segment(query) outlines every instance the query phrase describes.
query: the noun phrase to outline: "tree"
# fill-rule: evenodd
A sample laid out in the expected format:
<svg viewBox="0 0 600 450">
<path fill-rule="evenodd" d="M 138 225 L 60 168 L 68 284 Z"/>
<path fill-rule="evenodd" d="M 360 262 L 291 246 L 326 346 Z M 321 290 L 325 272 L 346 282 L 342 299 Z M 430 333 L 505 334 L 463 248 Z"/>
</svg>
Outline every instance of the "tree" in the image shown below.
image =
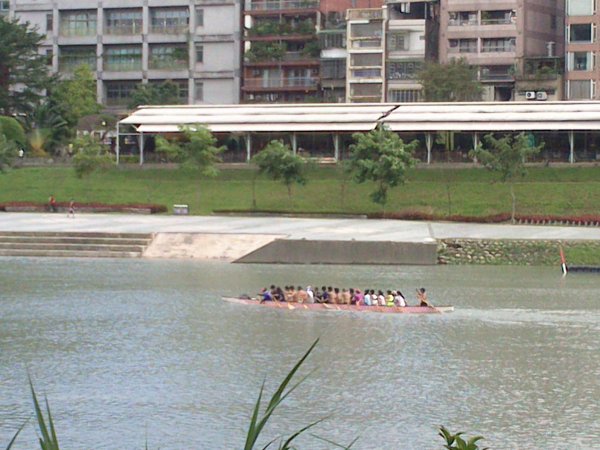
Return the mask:
<svg viewBox="0 0 600 450">
<path fill-rule="evenodd" d="M 141 105 L 154 105 L 177 104 L 181 103 L 179 96 L 179 86 L 170 80 L 168 80 L 158 84 L 138 84 L 132 94 L 128 107 L 135 108 Z"/>
<path fill-rule="evenodd" d="M 265 174 L 274 180 L 281 180 L 287 189 L 288 197 L 291 201 L 292 195 L 292 185 L 295 183 L 302 185 L 306 184 L 307 180 L 304 173 L 305 169 L 305 164 L 304 159 L 293 153 L 290 147 L 279 140 L 274 140 L 265 145 L 267 146 L 251 159 L 258 167 L 259 173 Z"/>
<path fill-rule="evenodd" d="M 98 139 L 91 135 L 85 135 L 76 139 L 72 143 L 74 152 L 73 165 L 77 177 L 82 178 L 89 175 L 98 169 L 110 167 L 113 163 L 113 158 L 108 152 L 107 147 L 101 143 Z"/>
<path fill-rule="evenodd" d="M 28 115 L 26 119 L 28 131 L 27 136 L 27 140 L 34 156 L 40 157 L 45 156 L 48 152 L 53 153 L 61 143 L 65 142 L 71 134 L 68 122 L 64 117 L 65 113 L 59 105 L 50 100 L 46 100 L 41 103 Z"/>
<path fill-rule="evenodd" d="M 544 146 L 543 143 L 538 146 L 533 145 L 530 141 L 529 137 L 524 133 L 520 133 L 516 137 L 512 135 L 506 135 L 498 140 L 491 134 L 484 136 L 483 144 L 472 150 L 469 154 L 472 158 L 476 158 L 481 164 L 489 170 L 498 174 L 501 182 L 508 182 L 510 187 L 510 193 L 512 202 L 511 215 L 511 222 L 515 223 L 516 202 L 516 198 L 514 190 L 514 180 L 518 177 L 523 177 L 527 175 L 527 171 L 525 165 L 527 159 L 539 153 Z"/>
<path fill-rule="evenodd" d="M 0 16 L 0 113 L 7 115 L 20 112 L 29 112 L 44 96 L 44 91 L 50 84 L 52 79 L 49 74 L 47 64 L 47 57 L 38 53 L 43 37 L 32 28 L 28 22 L 21 24 L 16 20 L 9 19 Z"/>
<path fill-rule="evenodd" d="M 27 140 L 22 125 L 15 119 L 11 117 L 0 116 L 0 134 L 4 134 L 7 140 L 13 141 L 18 145 L 22 147 L 26 145 Z"/>
<path fill-rule="evenodd" d="M 6 138 L 6 136 L 2 133 L 0 133 L 0 172 L 4 172 L 7 167 L 11 167 L 15 158 L 17 157 L 18 152 L 18 148 L 15 142 Z"/>
<path fill-rule="evenodd" d="M 156 138 L 156 152 L 169 155 L 173 159 L 182 162 L 182 167 L 192 168 L 199 171 L 201 176 L 209 177 L 213 177 L 218 174 L 217 163 L 221 162 L 220 154 L 225 150 L 224 146 L 217 147 L 217 140 L 208 129 L 199 124 L 179 127 L 182 135 L 180 140 L 170 140 L 160 137 Z"/>
<path fill-rule="evenodd" d="M 481 83 L 477 79 L 477 70 L 475 66 L 470 66 L 464 58 L 451 60 L 448 64 L 429 63 L 425 67 L 419 74 L 419 80 L 423 87 L 423 93 L 426 101 L 435 102 L 451 102 L 474 101 L 481 101 L 483 90 Z"/>
<path fill-rule="evenodd" d="M 354 179 L 358 184 L 367 181 L 374 181 L 377 185 L 377 189 L 370 194 L 373 202 L 381 205 L 385 209 L 388 197 L 388 190 L 405 182 L 407 170 L 416 164 L 413 154 L 418 144 L 418 140 L 407 144 L 395 133 L 381 126 L 368 133 L 356 133 L 352 136 L 355 142 L 350 147 L 350 169 L 354 175 Z"/>
<path fill-rule="evenodd" d="M 85 116 L 99 113 L 102 108 L 96 101 L 97 97 L 96 84 L 93 73 L 88 65 L 83 64 L 76 68 L 71 79 L 63 80 L 58 83 L 56 88 L 51 91 L 51 102 L 57 104 L 59 108 L 65 112 L 64 117 L 70 127 L 75 128 L 79 120 Z"/>
</svg>

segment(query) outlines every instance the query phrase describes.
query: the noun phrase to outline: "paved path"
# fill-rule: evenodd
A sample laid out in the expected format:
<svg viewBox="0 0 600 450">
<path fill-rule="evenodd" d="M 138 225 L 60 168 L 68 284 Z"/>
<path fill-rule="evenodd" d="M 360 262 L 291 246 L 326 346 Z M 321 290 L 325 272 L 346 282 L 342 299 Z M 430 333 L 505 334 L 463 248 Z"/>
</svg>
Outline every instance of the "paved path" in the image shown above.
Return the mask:
<svg viewBox="0 0 600 450">
<path fill-rule="evenodd" d="M 97 214 L 78 214 L 75 219 L 71 219 L 62 214 L 18 213 L 0 213 L 0 231 L 122 232 L 134 232 L 143 233 L 160 232 L 281 235 L 291 239 L 421 242 L 444 238 L 515 239 L 563 239 L 600 240 L 600 227 L 576 227 L 473 224 L 409 221 L 353 219 L 328 219 L 269 217 L 189 216 Z"/>
</svg>

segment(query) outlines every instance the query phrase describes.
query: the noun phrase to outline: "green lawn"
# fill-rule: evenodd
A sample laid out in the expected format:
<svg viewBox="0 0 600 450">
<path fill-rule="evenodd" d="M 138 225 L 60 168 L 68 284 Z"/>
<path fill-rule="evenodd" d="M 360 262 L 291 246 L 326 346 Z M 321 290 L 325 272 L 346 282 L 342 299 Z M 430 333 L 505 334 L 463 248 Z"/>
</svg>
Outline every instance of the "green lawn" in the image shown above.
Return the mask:
<svg viewBox="0 0 600 450">
<path fill-rule="evenodd" d="M 76 202 L 126 203 L 146 203 L 163 204 L 171 208 L 174 203 L 188 203 L 192 214 L 207 214 L 215 210 L 252 210 L 252 180 L 255 172 L 248 168 L 222 170 L 218 177 L 212 179 L 200 178 L 195 172 L 175 169 L 143 169 L 122 167 L 95 173 L 84 179 L 77 179 L 72 168 L 62 167 L 17 168 L 0 175 L 0 202 L 15 201 L 28 201 L 45 202 L 52 193 L 59 202 L 74 198 Z M 492 174 L 482 169 L 427 169 L 413 169 L 406 184 L 392 190 L 386 212 L 417 211 L 443 215 L 456 214 L 479 216 L 510 211 L 509 185 L 495 182 Z M 600 167 L 589 166 L 568 168 L 540 167 L 531 168 L 528 177 L 516 184 L 517 214 L 555 214 L 559 215 L 600 214 Z M 290 202 L 285 187 L 280 183 L 258 177 L 256 184 L 257 208 L 262 210 L 325 213 L 369 213 L 382 211 L 380 207 L 370 201 L 369 194 L 373 188 L 372 184 L 357 185 L 349 180 L 342 197 L 343 174 L 335 167 L 313 167 L 308 174 L 308 183 L 304 186 L 294 186 L 294 195 Z"/>
</svg>

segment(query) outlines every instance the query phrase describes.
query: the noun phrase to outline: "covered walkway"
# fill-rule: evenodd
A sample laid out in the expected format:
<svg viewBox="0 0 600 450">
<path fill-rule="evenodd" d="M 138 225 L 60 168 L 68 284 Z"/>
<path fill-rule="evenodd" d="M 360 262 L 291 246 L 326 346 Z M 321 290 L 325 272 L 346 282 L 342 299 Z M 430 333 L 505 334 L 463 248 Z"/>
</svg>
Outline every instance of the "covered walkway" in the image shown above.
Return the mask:
<svg viewBox="0 0 600 450">
<path fill-rule="evenodd" d="M 206 127 L 218 137 L 220 144 L 226 145 L 225 160 L 229 162 L 248 161 L 271 140 L 280 139 L 289 144 L 293 152 L 304 156 L 335 161 L 343 159 L 352 139 L 352 133 L 370 131 L 382 124 L 395 131 L 405 140 L 417 139 L 421 144 L 418 156 L 427 163 L 444 160 L 465 160 L 470 149 L 478 145 L 482 136 L 488 133 L 529 133 L 533 142 L 546 144 L 542 159 L 568 161 L 600 159 L 600 102 L 530 102 L 473 103 L 327 104 L 208 105 L 166 106 L 142 106 L 117 124 L 117 161 L 123 151 L 139 155 L 139 163 L 144 164 L 145 152 L 152 151 L 152 135 L 179 133 L 179 126 L 200 124 Z"/>
</svg>

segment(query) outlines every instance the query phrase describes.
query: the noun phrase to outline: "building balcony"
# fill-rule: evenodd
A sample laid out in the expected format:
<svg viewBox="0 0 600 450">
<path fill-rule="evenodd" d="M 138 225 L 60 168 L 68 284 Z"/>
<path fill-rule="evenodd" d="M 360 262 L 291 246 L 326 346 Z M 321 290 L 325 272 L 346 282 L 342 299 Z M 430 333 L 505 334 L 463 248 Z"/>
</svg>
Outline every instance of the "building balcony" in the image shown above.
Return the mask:
<svg viewBox="0 0 600 450">
<path fill-rule="evenodd" d="M 148 70 L 165 70 L 170 71 L 187 70 L 189 65 L 188 61 L 183 59 L 170 59 L 156 58 L 150 57 L 148 64 Z"/>
<path fill-rule="evenodd" d="M 139 23 L 135 23 L 127 25 L 119 26 L 105 26 L 104 30 L 104 34 L 109 35 L 125 36 L 130 35 L 138 35 L 143 33 L 141 20 Z"/>
<path fill-rule="evenodd" d="M 346 12 L 346 20 L 350 21 L 355 20 L 384 20 L 384 10 L 381 8 L 369 8 L 367 9 L 348 9 Z"/>
<path fill-rule="evenodd" d="M 272 90 L 276 89 L 285 90 L 292 90 L 299 89 L 297 90 L 317 89 L 319 81 L 319 77 L 280 77 L 278 78 L 245 78 L 244 83 L 243 90 L 247 91 L 250 90 Z"/>
<path fill-rule="evenodd" d="M 168 24 L 162 24 L 158 25 L 152 25 L 149 29 L 149 33 L 157 34 L 178 35 L 186 34 L 189 30 L 189 25 L 187 24 L 172 25 Z"/>
<path fill-rule="evenodd" d="M 245 11 L 252 13 L 256 12 L 263 13 L 287 11 L 318 10 L 320 4 L 319 0 L 260 0 L 258 1 L 247 1 L 245 5 Z"/>
</svg>

